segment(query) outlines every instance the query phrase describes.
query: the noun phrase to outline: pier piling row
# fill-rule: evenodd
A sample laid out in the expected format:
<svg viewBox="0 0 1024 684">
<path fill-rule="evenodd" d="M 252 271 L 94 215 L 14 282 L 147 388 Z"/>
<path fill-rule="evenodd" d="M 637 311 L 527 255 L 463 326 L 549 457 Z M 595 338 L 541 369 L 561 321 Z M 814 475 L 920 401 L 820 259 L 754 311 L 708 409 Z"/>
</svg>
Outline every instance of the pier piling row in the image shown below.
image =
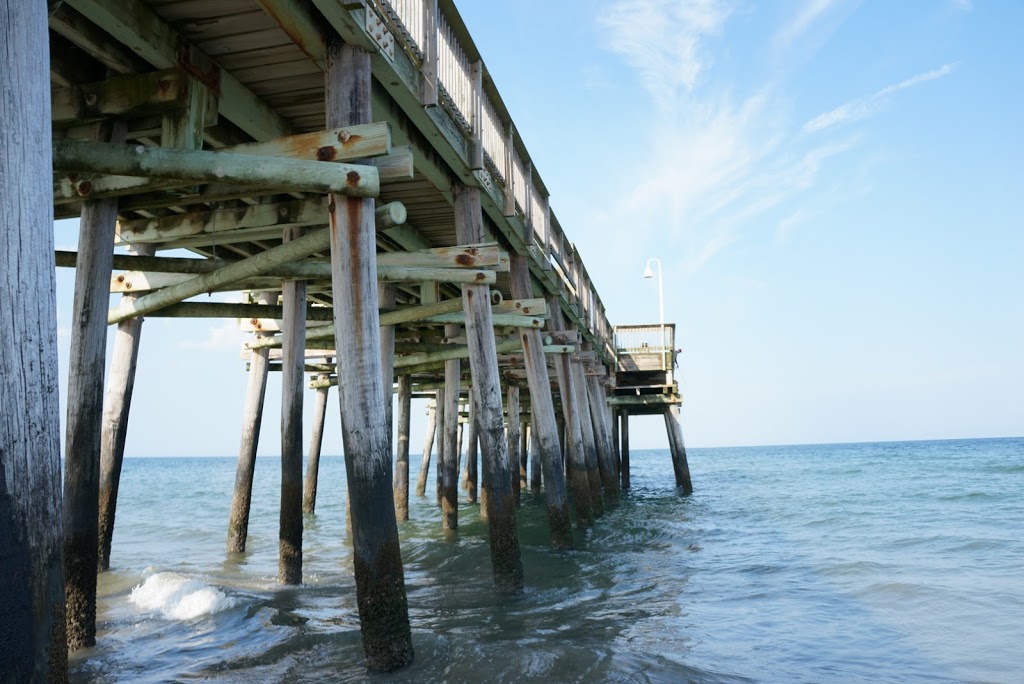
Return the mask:
<svg viewBox="0 0 1024 684">
<path fill-rule="evenodd" d="M 460 454 L 465 451 L 465 494 L 487 520 L 495 590 L 519 593 L 529 578 L 520 556 L 516 509 L 528 491 L 543 494 L 553 548 L 574 548 L 572 522 L 587 528 L 629 488 L 628 415 L 660 412 L 665 418 L 676 484 L 684 494 L 693 490 L 678 415 L 674 326 L 611 326 L 585 264 L 550 207 L 549 192 L 453 2 L 295 0 L 66 0 L 41 3 L 2 0 L 4 51 L 0 51 L 3 132 L 0 275 L 12 296 L 0 298 L 0 314 L 15 334 L 0 358 L 5 393 L 0 412 L 0 644 L 0 670 L 24 679 L 66 680 L 68 651 L 96 643 L 96 572 L 110 568 L 118 488 L 144 316 L 231 318 L 253 335 L 243 351 L 248 377 L 226 552 L 244 553 L 268 373 L 282 371 L 279 581 L 302 583 L 302 515 L 315 513 L 320 452 L 330 393 L 339 398 L 357 600 L 367 667 L 386 672 L 410 663 L 413 652 L 398 525 L 409 517 L 411 399 L 433 393 L 415 495 L 424 496 L 433 452 L 442 527 L 457 530 Z M 59 468 L 54 266 L 76 268 L 63 488 Z M 81 217 L 78 252 L 54 252 L 51 220 Z M 316 418 L 303 482 L 301 409 L 307 386 L 316 393 Z M 243 303 L 196 301 L 195 296 L 224 292 L 243 293 Z M 113 364 L 104 372 L 105 338 L 116 324 Z M 398 391 L 398 416 L 391 416 L 392 393 Z"/>
</svg>

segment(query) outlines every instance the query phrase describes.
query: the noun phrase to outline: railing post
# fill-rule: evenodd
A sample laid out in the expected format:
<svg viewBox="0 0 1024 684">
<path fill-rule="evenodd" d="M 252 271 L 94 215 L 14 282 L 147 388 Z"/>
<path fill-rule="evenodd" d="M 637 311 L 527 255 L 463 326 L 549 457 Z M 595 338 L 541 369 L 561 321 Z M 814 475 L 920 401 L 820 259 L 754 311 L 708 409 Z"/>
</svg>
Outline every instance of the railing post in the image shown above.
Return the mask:
<svg viewBox="0 0 1024 684">
<path fill-rule="evenodd" d="M 507 218 L 515 215 L 515 164 L 514 135 L 514 124 L 509 121 L 506 133 L 505 158 L 505 205 L 503 213 Z"/>
<path fill-rule="evenodd" d="M 438 105 L 438 70 L 437 23 L 438 9 L 437 0 L 423 0 L 423 16 L 424 42 L 422 49 L 424 56 L 424 60 L 421 70 L 423 78 L 423 85 L 420 97 L 421 106 L 432 107 Z"/>
<path fill-rule="evenodd" d="M 473 93 L 471 118 L 472 136 L 472 147 L 470 155 L 470 167 L 474 170 L 484 169 L 483 126 L 483 61 L 477 60 L 471 64 L 471 72 Z"/>
</svg>

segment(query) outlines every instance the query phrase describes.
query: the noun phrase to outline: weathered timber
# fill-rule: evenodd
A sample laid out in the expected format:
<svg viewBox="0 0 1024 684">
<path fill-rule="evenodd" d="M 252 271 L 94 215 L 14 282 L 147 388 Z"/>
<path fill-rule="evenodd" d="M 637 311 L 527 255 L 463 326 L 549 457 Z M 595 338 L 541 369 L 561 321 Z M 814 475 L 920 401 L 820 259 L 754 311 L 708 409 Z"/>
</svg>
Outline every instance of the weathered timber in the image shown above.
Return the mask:
<svg viewBox="0 0 1024 684">
<path fill-rule="evenodd" d="M 398 413 L 394 484 L 393 490 L 397 521 L 405 521 L 409 520 L 409 450 L 410 436 L 412 380 L 410 376 L 399 376 L 398 381 Z"/>
<path fill-rule="evenodd" d="M 528 466 L 529 462 L 530 434 L 529 423 L 523 422 L 521 429 L 521 436 L 519 453 L 520 457 L 519 470 L 520 492 L 528 486 Z"/>
<path fill-rule="evenodd" d="M 609 406 L 611 422 L 612 439 L 616 468 L 616 474 L 619 480 L 620 488 L 622 488 L 622 472 L 620 418 L 619 411 Z"/>
<path fill-rule="evenodd" d="M 591 494 L 591 501 L 595 517 L 603 515 L 605 509 L 602 491 L 601 475 L 599 470 L 596 433 L 590 411 L 588 393 L 586 382 L 581 364 L 570 356 L 570 368 L 573 378 L 572 384 L 575 395 L 576 405 L 579 410 L 579 417 L 586 461 L 587 476 Z"/>
<path fill-rule="evenodd" d="M 619 489 L 609 426 L 607 422 L 607 410 L 606 395 L 597 376 L 587 376 L 585 381 L 589 402 L 589 410 L 593 424 L 596 444 L 599 470 L 605 496 L 610 505 L 618 504 L 619 494 Z"/>
<path fill-rule="evenodd" d="M 467 497 L 469 502 L 473 504 L 477 503 L 479 482 L 478 465 L 478 432 L 475 414 L 475 404 L 471 393 L 470 393 L 467 412 L 467 427 L 465 436 L 466 452 L 465 476 Z"/>
<path fill-rule="evenodd" d="M 595 513 L 587 471 L 587 463 L 580 414 L 584 407 L 579 404 L 570 359 L 563 355 L 555 356 L 555 362 L 564 423 L 562 443 L 569 483 L 572 489 L 577 525 L 581 528 L 592 526 Z M 551 296 L 549 300 L 550 317 L 548 325 L 551 329 L 558 330 L 564 328 L 563 315 L 557 297 Z"/>
<path fill-rule="evenodd" d="M 380 355 L 382 371 L 383 393 L 385 402 L 384 409 L 388 432 L 393 435 L 393 393 L 395 350 L 395 326 L 382 323 L 380 327 L 380 336 L 381 340 Z M 394 309 L 396 301 L 396 289 L 393 284 L 381 283 L 378 287 L 378 306 L 380 310 Z"/>
<path fill-rule="evenodd" d="M 574 548 L 558 431 L 546 360 L 541 349 L 543 342 L 540 330 L 519 329 L 519 334 L 523 348 L 524 363 L 527 370 L 531 402 L 532 430 L 538 443 L 534 450 L 543 467 L 549 527 L 552 545 L 556 548 Z M 513 255 L 511 259 L 510 284 L 513 297 L 519 299 L 529 298 L 533 295 L 527 259 L 524 255 Z"/>
<path fill-rule="evenodd" d="M 458 358 L 445 360 L 444 420 L 443 458 L 439 461 L 441 478 L 442 529 L 455 531 L 458 527 L 458 482 L 459 446 L 458 434 L 461 363 Z M 444 334 L 453 336 L 459 334 L 459 325 L 447 325 Z"/>
<path fill-rule="evenodd" d="M 139 0 L 65 0 L 68 4 L 139 55 L 143 59 L 159 69 L 174 67 L 182 61 L 184 51 L 193 63 L 209 62 L 208 58 L 200 53 L 158 16 L 155 11 Z M 286 122 L 229 72 L 215 68 L 221 92 L 219 111 L 237 126 L 257 140 L 264 140 L 279 137 L 289 132 Z"/>
<path fill-rule="evenodd" d="M 530 490 L 535 494 L 540 493 L 542 482 L 542 467 L 540 453 L 540 444 L 538 438 L 536 429 L 534 429 L 533 410 L 531 406 L 531 420 L 529 432 L 530 436 L 530 447 L 529 451 L 530 455 Z M 568 513 L 566 513 L 566 521 L 568 524 Z"/>
<path fill-rule="evenodd" d="M 630 455 L 629 432 L 629 411 L 620 409 L 621 427 L 621 451 L 620 455 L 621 461 L 620 472 L 622 485 L 622 489 L 629 490 L 631 486 L 630 477 Z"/>
<path fill-rule="evenodd" d="M 368 124 L 344 127 L 287 136 L 265 141 L 239 144 L 217 151 L 238 154 L 273 157 L 281 157 L 329 162 L 359 161 L 365 158 L 389 154 L 392 150 L 390 125 L 385 122 L 376 122 Z"/>
<path fill-rule="evenodd" d="M 520 505 L 521 497 L 521 489 L 519 469 L 521 451 L 520 446 L 520 395 L 519 386 L 509 385 L 506 390 L 507 438 L 510 470 L 509 474 L 513 495 L 516 505 Z"/>
<path fill-rule="evenodd" d="M 117 323 L 133 316 L 143 315 L 193 296 L 206 292 L 220 285 L 258 275 L 268 268 L 304 257 L 326 249 L 330 242 L 330 231 L 321 230 L 283 244 L 251 257 L 223 267 L 216 271 L 196 276 L 188 280 L 127 302 L 123 301 L 109 311 L 107 323 Z"/>
<path fill-rule="evenodd" d="M 684 494 L 692 494 L 693 488 L 685 448 L 681 426 L 678 417 L 678 407 L 674 406 L 665 409 L 664 416 L 669 437 L 676 486 L 681 488 Z"/>
<path fill-rule="evenodd" d="M 194 150 L 181 150 L 153 147 L 70 140 L 54 140 L 53 163 L 55 170 L 68 172 L 110 174 L 172 180 L 190 183 L 226 183 L 246 185 L 267 185 L 280 192 L 301 192 L 332 193 L 358 197 L 375 197 L 380 191 L 379 173 L 374 166 L 323 162 Z"/>
<path fill-rule="evenodd" d="M 307 461 L 307 466 L 304 484 L 302 509 L 304 513 L 311 514 L 315 513 L 317 493 L 319 467 L 328 400 L 329 386 L 316 388 L 316 398 L 310 442 Z M 327 374 L 321 374 L 317 378 L 326 379 Z"/>
<path fill-rule="evenodd" d="M 115 76 L 101 82 L 53 88 L 51 92 L 52 122 L 58 125 L 78 124 L 107 117 L 120 116 L 139 116 L 158 113 L 187 106 L 189 93 L 194 77 L 179 68 L 134 75 Z M 211 101 L 215 113 L 216 99 Z"/>
<path fill-rule="evenodd" d="M 282 284 L 283 326 L 283 345 L 281 421 L 281 473 L 279 529 L 279 558 L 278 581 L 282 584 L 300 584 L 302 580 L 302 479 L 303 434 L 302 418 L 306 319 L 306 281 L 289 279 Z M 301 238 L 303 229 L 297 226 L 286 230 L 283 236 L 285 243 Z"/>
<path fill-rule="evenodd" d="M 339 360 L 338 374 L 344 448 L 352 518 L 353 559 L 359 617 L 367 666 L 370 670 L 391 671 L 412 662 L 413 651 L 395 509 L 391 495 L 392 477 L 391 437 L 385 421 L 379 350 L 380 339 L 377 303 L 376 244 L 373 200 L 332 194 L 330 207 L 332 279 Z M 369 54 L 360 48 L 335 42 L 328 46 L 326 86 L 326 119 L 329 127 L 342 127 L 371 121 L 371 78 Z"/>
<path fill-rule="evenodd" d="M 496 355 L 489 287 L 485 285 L 462 285 L 462 296 L 466 320 L 466 331 L 470 349 L 470 365 L 474 380 L 471 390 L 476 402 L 476 416 L 483 459 L 484 480 L 488 482 L 490 489 L 486 503 L 492 563 L 496 589 L 503 593 L 519 593 L 523 587 L 523 572 L 517 528 L 517 514 L 511 487 L 508 450 L 504 439 L 501 390 Z M 468 244 L 482 241 L 483 236 L 483 219 L 478 188 L 454 184 L 453 190 L 457 242 Z"/>
<path fill-rule="evenodd" d="M 5 295 L 0 296 L 0 316 L 12 338 L 0 348 L 0 375 L 3 379 L 3 400 L 0 404 L 0 646 L 0 672 L 6 681 L 67 681 L 67 651 L 65 635 L 61 484 L 55 286 L 52 258 L 53 236 L 48 158 L 51 136 L 48 84 L 47 9 L 44 3 L 0 0 L 0 93 L 0 187 L 0 281 Z"/>
<path fill-rule="evenodd" d="M 139 317 L 119 322 L 115 337 L 103 416 L 100 455 L 99 511 L 98 526 L 99 539 L 98 566 L 100 570 L 108 570 L 110 566 L 110 554 L 116 515 L 116 507 L 132 397 L 140 344 L 143 318 Z M 141 245 L 135 248 L 138 253 L 152 255 L 155 247 L 148 245 Z M 123 298 L 135 297 L 126 293 Z"/>
<path fill-rule="evenodd" d="M 79 243 L 82 249 L 80 264 L 76 271 L 75 291 L 70 354 L 65 449 L 64 488 L 64 551 L 68 648 L 73 651 L 95 645 L 96 629 L 96 587 L 98 564 L 99 481 L 106 341 L 106 312 L 109 300 L 107 289 L 111 266 L 111 249 L 117 216 L 116 199 L 85 202 L 80 222 Z M 126 130 L 124 122 L 115 122 L 109 127 L 97 125 L 97 134 L 122 142 Z"/>
<path fill-rule="evenodd" d="M 435 392 L 434 399 L 437 412 L 436 431 L 435 441 L 437 446 L 437 457 L 435 467 L 435 500 L 438 507 L 442 506 L 442 495 L 443 475 L 445 456 L 445 444 L 447 435 L 445 423 L 448 408 L 445 398 L 445 389 L 444 385 Z"/>
<path fill-rule="evenodd" d="M 428 416 L 426 429 L 424 446 L 422 451 L 421 464 L 416 486 L 416 494 L 421 497 L 425 496 L 427 477 L 435 439 L 437 416 L 435 405 L 428 408 Z"/>
<path fill-rule="evenodd" d="M 227 545 L 228 552 L 237 553 L 244 552 L 246 546 L 254 471 L 265 396 L 269 365 L 268 361 L 269 351 L 265 349 L 258 349 L 251 352 L 247 392 L 243 411 L 242 430 L 229 522 Z M 259 300 L 265 304 L 276 300 L 276 294 L 266 293 L 259 294 Z"/>
</svg>

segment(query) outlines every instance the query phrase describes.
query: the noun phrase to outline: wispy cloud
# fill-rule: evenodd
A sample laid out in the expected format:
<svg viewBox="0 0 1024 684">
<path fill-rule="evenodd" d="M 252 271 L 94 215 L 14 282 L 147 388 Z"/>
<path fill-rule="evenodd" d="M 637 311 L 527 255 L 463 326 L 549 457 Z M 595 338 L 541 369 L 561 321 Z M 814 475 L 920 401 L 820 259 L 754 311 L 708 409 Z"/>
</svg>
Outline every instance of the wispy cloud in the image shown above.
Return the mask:
<svg viewBox="0 0 1024 684">
<path fill-rule="evenodd" d="M 773 41 L 776 47 L 784 47 L 789 45 L 805 33 L 815 23 L 825 15 L 830 8 L 836 4 L 838 0 L 808 0 L 790 22 L 785 25 L 776 33 Z"/>
<path fill-rule="evenodd" d="M 240 330 L 235 319 L 221 321 L 218 325 L 209 326 L 206 337 L 199 339 L 183 339 L 178 344 L 179 349 L 192 350 L 240 350 L 246 338 L 246 334 Z"/>
<path fill-rule="evenodd" d="M 936 69 L 916 75 L 898 83 L 887 86 L 867 97 L 851 100 L 827 112 L 821 114 L 806 122 L 803 127 L 806 132 L 817 132 L 833 126 L 866 118 L 878 112 L 888 98 L 896 93 L 945 76 L 952 72 L 957 64 L 947 64 Z"/>
<path fill-rule="evenodd" d="M 627 0 L 610 5 L 599 17 L 599 22 L 607 31 L 608 43 L 611 50 L 622 55 L 638 73 L 644 86 L 656 102 L 664 106 L 676 102 L 680 94 L 692 90 L 708 64 L 708 56 L 701 47 L 705 38 L 718 32 L 731 12 L 729 6 L 721 0 Z"/>
</svg>

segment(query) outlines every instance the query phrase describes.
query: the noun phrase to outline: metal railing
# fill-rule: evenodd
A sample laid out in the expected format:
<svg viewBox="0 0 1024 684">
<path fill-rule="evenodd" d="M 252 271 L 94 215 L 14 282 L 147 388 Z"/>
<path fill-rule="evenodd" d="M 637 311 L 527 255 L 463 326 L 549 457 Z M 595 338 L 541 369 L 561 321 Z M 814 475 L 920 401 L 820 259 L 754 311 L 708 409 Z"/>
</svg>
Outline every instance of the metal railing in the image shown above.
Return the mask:
<svg viewBox="0 0 1024 684">
<path fill-rule="evenodd" d="M 672 371 L 674 367 L 675 345 L 675 324 L 652 324 L 650 325 L 637 325 L 615 326 L 614 331 L 615 348 L 618 356 L 630 356 L 634 357 L 651 355 L 660 357 L 661 370 Z"/>
</svg>

